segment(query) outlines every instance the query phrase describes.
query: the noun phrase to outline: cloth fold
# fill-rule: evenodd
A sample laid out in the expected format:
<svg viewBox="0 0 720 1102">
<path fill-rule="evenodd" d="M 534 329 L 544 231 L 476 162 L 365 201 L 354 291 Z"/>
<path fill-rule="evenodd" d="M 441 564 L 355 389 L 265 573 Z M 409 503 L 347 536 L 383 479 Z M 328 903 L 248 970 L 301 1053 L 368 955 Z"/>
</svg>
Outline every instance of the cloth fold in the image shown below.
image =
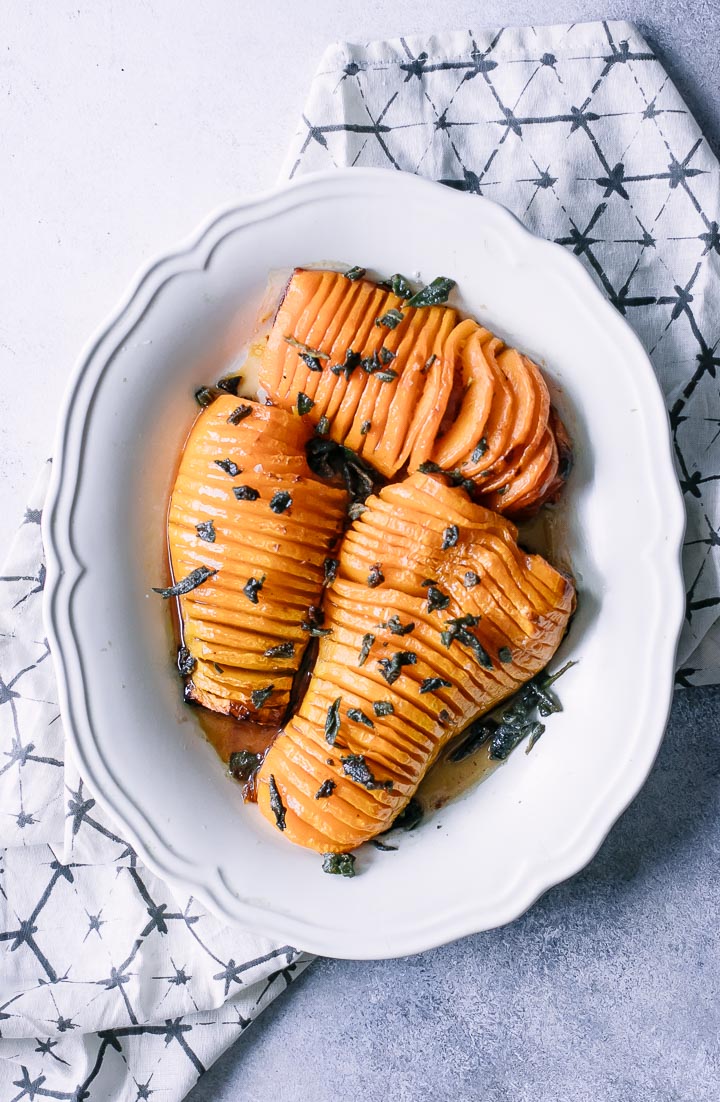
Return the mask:
<svg viewBox="0 0 720 1102">
<path fill-rule="evenodd" d="M 688 598 L 677 680 L 686 686 L 720 681 L 720 534 L 720 420 L 716 371 L 720 361 L 720 172 L 716 161 L 652 50 L 629 23 L 593 24 L 464 32 L 359 45 L 336 44 L 323 57 L 282 176 L 333 166 L 383 165 L 420 173 L 471 193 L 487 195 L 512 209 L 529 228 L 572 249 L 638 333 L 650 355 L 667 400 L 689 524 L 684 559 Z M 62 720 L 40 611 L 45 571 L 39 526 L 48 470 L 38 482 L 0 578 L 0 847 L 4 849 L 0 886 L 0 1096 L 14 1099 L 52 1097 L 114 1102 L 151 1098 L 181 1099 L 197 1077 L 309 962 L 295 950 L 218 922 L 191 898 L 180 898 L 141 864 L 65 754 Z"/>
</svg>

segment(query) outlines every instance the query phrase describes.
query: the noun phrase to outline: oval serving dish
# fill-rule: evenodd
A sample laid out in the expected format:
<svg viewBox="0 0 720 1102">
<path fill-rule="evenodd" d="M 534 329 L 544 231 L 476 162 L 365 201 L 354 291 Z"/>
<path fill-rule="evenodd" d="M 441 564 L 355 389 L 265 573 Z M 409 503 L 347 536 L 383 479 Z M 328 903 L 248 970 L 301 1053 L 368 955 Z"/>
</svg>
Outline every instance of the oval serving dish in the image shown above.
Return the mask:
<svg viewBox="0 0 720 1102">
<path fill-rule="evenodd" d="M 66 730 L 85 780 L 151 870 L 196 895 L 220 916 L 326 956 L 372 958 L 409 954 L 515 919 L 545 890 L 583 867 L 644 782 L 659 747 L 671 701 L 674 655 L 685 603 L 679 561 L 685 516 L 672 462 L 665 408 L 649 361 L 636 337 L 570 253 L 529 234 L 513 216 L 497 205 L 399 172 L 350 169 L 308 177 L 241 204 L 213 219 L 188 246 L 151 266 L 123 307 L 92 341 L 74 376 L 62 415 L 43 530 L 47 555 L 46 616 Z M 166 509 L 178 456 L 196 412 L 193 389 L 228 373 L 251 336 L 269 270 L 326 263 L 331 259 L 428 280 L 441 273 L 457 280 L 460 306 L 542 365 L 575 444 L 575 467 L 552 521 L 553 545 L 578 580 L 579 610 L 555 661 L 578 660 L 561 685 L 563 708 L 530 756 L 518 751 L 484 783 L 428 817 L 392 854 L 360 851 L 354 880 L 324 875 L 316 855 L 288 844 L 249 806 L 199 732 L 197 714 L 182 702 L 167 610 L 150 590 L 166 576 Z"/>
</svg>

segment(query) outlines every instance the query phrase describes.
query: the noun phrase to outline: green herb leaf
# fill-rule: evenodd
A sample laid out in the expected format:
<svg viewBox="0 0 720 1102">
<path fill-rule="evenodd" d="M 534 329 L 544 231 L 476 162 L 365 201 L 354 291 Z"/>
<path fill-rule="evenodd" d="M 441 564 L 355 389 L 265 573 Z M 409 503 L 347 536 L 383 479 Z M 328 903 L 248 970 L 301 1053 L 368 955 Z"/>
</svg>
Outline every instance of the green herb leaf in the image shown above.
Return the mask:
<svg viewBox="0 0 720 1102">
<path fill-rule="evenodd" d="M 363 712 L 357 708 L 352 707 L 347 709 L 347 713 L 348 718 L 367 727 L 373 728 L 375 723 Z"/>
<path fill-rule="evenodd" d="M 366 510 L 366 506 L 360 502 L 354 502 L 349 506 L 347 511 L 350 520 L 353 521 L 357 520 Z"/>
<path fill-rule="evenodd" d="M 491 719 L 479 718 L 472 723 L 464 730 L 462 740 L 448 755 L 448 760 L 454 763 L 462 761 L 473 754 L 493 736 L 498 727 L 498 723 Z"/>
<path fill-rule="evenodd" d="M 326 558 L 323 565 L 324 575 L 324 579 L 323 583 L 326 587 L 331 585 L 335 580 L 339 566 L 339 560 L 334 558 Z"/>
<path fill-rule="evenodd" d="M 263 689 L 251 691 L 251 701 L 256 710 L 262 708 L 271 695 L 274 690 L 274 684 L 271 684 Z"/>
<path fill-rule="evenodd" d="M 417 656 L 412 652 L 402 651 L 396 653 L 390 658 L 379 659 L 377 663 L 383 677 L 388 684 L 393 684 L 399 677 L 402 671 L 402 667 L 408 665 L 415 665 L 417 662 Z"/>
<path fill-rule="evenodd" d="M 177 667 L 180 674 L 184 677 L 190 676 L 197 665 L 197 661 L 186 646 L 181 646 L 178 651 L 177 656 Z"/>
<path fill-rule="evenodd" d="M 362 279 L 366 274 L 366 268 L 358 266 L 354 266 L 344 273 L 345 277 L 352 282 Z"/>
<path fill-rule="evenodd" d="M 471 454 L 471 462 L 476 463 L 480 460 L 487 450 L 488 446 L 487 439 L 482 437 Z"/>
<path fill-rule="evenodd" d="M 467 571 L 464 576 L 463 581 L 463 585 L 467 588 L 472 588 L 476 586 L 480 583 L 480 577 L 473 571 Z"/>
<path fill-rule="evenodd" d="M 223 459 L 219 460 L 215 460 L 214 464 L 221 468 L 224 472 L 233 477 L 235 477 L 241 473 L 242 473 L 242 469 L 233 461 L 229 459 Z"/>
<path fill-rule="evenodd" d="M 371 420 L 365 420 L 361 426 L 360 432 L 361 436 L 366 436 L 369 432 L 371 428 Z"/>
<path fill-rule="evenodd" d="M 375 325 L 379 327 L 385 327 L 392 330 L 396 328 L 403 320 L 403 315 L 398 309 L 392 308 L 383 315 L 375 319 Z"/>
<path fill-rule="evenodd" d="M 242 375 L 237 374 L 221 378 L 216 384 L 218 388 L 234 396 L 237 396 L 239 386 L 242 381 Z"/>
<path fill-rule="evenodd" d="M 390 289 L 396 296 L 405 299 L 410 299 L 414 293 L 408 280 L 401 273 L 396 273 L 387 281 Z"/>
<path fill-rule="evenodd" d="M 201 408 L 206 408 L 214 402 L 219 395 L 217 388 L 201 386 L 194 393 L 195 400 Z"/>
<path fill-rule="evenodd" d="M 436 587 L 434 585 L 430 585 L 427 592 L 427 611 L 430 612 L 447 608 L 450 602 L 450 597 L 446 595 Z"/>
<path fill-rule="evenodd" d="M 385 844 L 378 839 L 374 838 L 370 840 L 370 844 L 375 848 L 380 851 L 387 852 L 392 852 L 397 851 L 399 847 L 397 846 Z"/>
<path fill-rule="evenodd" d="M 228 767 L 228 772 L 235 779 L 246 784 L 252 778 L 257 771 L 263 758 L 260 754 L 251 752 L 243 749 L 243 750 L 233 752 L 230 756 Z"/>
<path fill-rule="evenodd" d="M 442 468 L 437 463 L 430 461 L 425 461 L 419 465 L 418 469 L 419 473 L 425 474 L 438 473 L 442 473 Z"/>
<path fill-rule="evenodd" d="M 442 551 L 452 548 L 457 544 L 459 536 L 459 530 L 457 525 L 451 525 L 446 527 L 443 534 L 443 538 L 441 546 Z"/>
<path fill-rule="evenodd" d="M 375 637 L 373 634 L 367 633 L 363 637 L 357 665 L 360 666 L 364 665 L 369 655 L 371 648 L 375 641 Z"/>
<path fill-rule="evenodd" d="M 327 416 L 323 415 L 318 422 L 315 428 L 316 435 L 321 437 L 326 436 L 330 429 L 330 422 Z"/>
<path fill-rule="evenodd" d="M 419 692 L 422 694 L 435 691 L 443 687 L 450 688 L 452 687 L 452 683 L 444 678 L 438 677 L 423 678 Z"/>
<path fill-rule="evenodd" d="M 338 696 L 332 704 L 328 706 L 326 719 L 324 729 L 325 738 L 329 745 L 334 745 L 340 729 L 340 707 L 342 698 Z"/>
<path fill-rule="evenodd" d="M 237 500 L 242 501 L 256 501 L 260 496 L 259 491 L 246 485 L 233 486 L 233 492 Z"/>
<path fill-rule="evenodd" d="M 200 539 L 207 542 L 214 543 L 216 539 L 216 534 L 213 521 L 209 519 L 209 521 L 199 523 L 195 527 Z"/>
<path fill-rule="evenodd" d="M 353 877 L 356 875 L 355 868 L 355 855 L 348 853 L 344 854 L 328 853 L 323 855 L 322 869 L 325 873 L 347 877 Z"/>
<path fill-rule="evenodd" d="M 512 663 L 513 659 L 512 652 L 510 648 L 506 646 L 502 646 L 498 651 L 498 657 L 500 661 L 507 664 Z"/>
<path fill-rule="evenodd" d="M 328 798 L 332 793 L 336 787 L 336 782 L 331 779 L 326 779 L 321 785 L 315 795 L 315 800 L 319 799 Z"/>
<path fill-rule="evenodd" d="M 363 363 L 360 354 L 353 351 L 352 348 L 348 348 L 345 355 L 345 359 L 343 363 L 334 365 L 331 368 L 332 373 L 338 376 L 342 374 L 348 381 L 355 369 Z"/>
<path fill-rule="evenodd" d="M 437 585 L 437 579 L 428 579 L 423 580 L 420 584 L 423 588 Z"/>
<path fill-rule="evenodd" d="M 393 791 L 393 780 L 378 781 L 368 766 L 364 755 L 358 755 L 350 754 L 341 758 L 344 773 L 354 782 L 364 787 L 368 790 L 380 790 Z"/>
<path fill-rule="evenodd" d="M 238 425 L 242 420 L 251 415 L 253 411 L 251 406 L 247 405 L 240 405 L 233 410 L 227 419 L 227 423 L 234 425 Z"/>
<path fill-rule="evenodd" d="M 323 628 L 305 621 L 300 622 L 302 630 L 308 633 L 311 637 L 318 638 L 325 637 L 333 633 L 333 628 Z"/>
<path fill-rule="evenodd" d="M 394 713 L 394 705 L 389 701 L 375 701 L 373 704 L 374 715 L 379 718 Z"/>
<path fill-rule="evenodd" d="M 252 577 L 248 580 L 242 590 L 245 596 L 254 604 L 258 604 L 258 592 L 262 589 L 266 576 L 264 575 L 259 579 Z"/>
<path fill-rule="evenodd" d="M 315 401 L 303 392 L 298 392 L 296 405 L 297 407 L 298 414 L 305 415 L 315 406 Z"/>
<path fill-rule="evenodd" d="M 392 361 L 396 357 L 396 353 L 387 348 L 383 346 L 379 351 L 379 359 L 382 364 L 386 365 Z"/>
<path fill-rule="evenodd" d="M 402 624 L 397 614 L 393 614 L 387 621 L 380 624 L 379 627 L 388 629 L 393 635 L 403 636 L 411 633 L 415 628 L 415 623 L 411 622 L 405 625 Z"/>
<path fill-rule="evenodd" d="M 437 360 L 438 359 L 437 355 L 432 353 L 425 363 L 421 373 L 425 376 L 427 374 Z"/>
<path fill-rule="evenodd" d="M 271 810 L 273 811 L 278 829 L 284 831 L 286 827 L 285 819 L 286 811 L 281 799 L 276 783 L 274 775 L 271 774 L 269 778 L 270 804 Z"/>
<path fill-rule="evenodd" d="M 284 339 L 290 346 L 296 349 L 300 352 L 318 359 L 330 360 L 329 355 L 302 342 L 296 340 L 294 337 L 285 335 Z"/>
<path fill-rule="evenodd" d="M 507 491 L 509 487 L 506 485 L 498 488 L 496 492 L 498 496 L 503 496 Z"/>
<path fill-rule="evenodd" d="M 396 818 L 387 831 L 381 832 L 386 835 L 390 830 L 401 829 L 406 831 L 410 831 L 416 828 L 422 820 L 424 816 L 424 811 L 422 806 L 416 798 L 412 797 L 404 809 Z"/>
<path fill-rule="evenodd" d="M 367 585 L 371 588 L 376 588 L 385 581 L 385 577 L 382 571 L 381 564 L 376 562 L 371 568 L 367 578 Z"/>
<path fill-rule="evenodd" d="M 378 371 L 374 374 L 381 382 L 388 383 L 392 382 L 398 378 L 398 373 L 392 369 L 386 369 L 388 370 Z"/>
<path fill-rule="evenodd" d="M 225 672 L 224 671 L 223 667 L 218 664 L 217 662 L 213 662 L 213 665 L 217 673 L 221 675 Z"/>
<path fill-rule="evenodd" d="M 441 305 L 447 302 L 450 291 L 455 285 L 455 281 L 446 277 L 437 277 L 431 283 L 424 287 L 410 298 L 406 304 L 410 307 L 420 308 Z"/>
<path fill-rule="evenodd" d="M 322 372 L 323 368 L 318 358 L 315 356 L 308 353 L 300 353 L 300 358 L 306 365 L 311 372 L 315 372 L 317 373 Z"/>
<path fill-rule="evenodd" d="M 295 642 L 289 641 L 271 647 L 264 651 L 264 657 L 281 658 L 294 658 Z"/>
<path fill-rule="evenodd" d="M 171 586 L 167 588 L 159 588 L 153 587 L 153 591 L 159 594 L 165 599 L 172 597 L 185 595 L 201 585 L 219 571 L 215 570 L 203 565 L 195 569 L 185 578 L 175 583 Z"/>
<path fill-rule="evenodd" d="M 272 496 L 270 502 L 270 508 L 274 513 L 279 514 L 284 513 L 292 504 L 292 495 L 287 491 L 275 491 Z"/>
</svg>

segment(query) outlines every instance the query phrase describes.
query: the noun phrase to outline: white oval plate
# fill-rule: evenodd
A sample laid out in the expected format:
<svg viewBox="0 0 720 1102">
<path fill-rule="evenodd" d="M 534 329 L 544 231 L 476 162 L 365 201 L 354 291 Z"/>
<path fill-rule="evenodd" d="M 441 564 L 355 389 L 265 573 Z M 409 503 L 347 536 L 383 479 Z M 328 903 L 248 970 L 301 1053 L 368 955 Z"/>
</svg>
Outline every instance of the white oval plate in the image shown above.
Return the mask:
<svg viewBox="0 0 720 1102">
<path fill-rule="evenodd" d="M 515 919 L 545 890 L 584 867 L 643 782 L 659 747 L 671 699 L 675 645 L 684 610 L 679 557 L 685 517 L 671 457 L 665 409 L 651 366 L 638 340 L 568 251 L 532 236 L 502 207 L 399 172 L 349 170 L 307 177 L 224 212 L 185 248 L 151 266 L 121 310 L 94 339 L 76 371 L 62 417 L 44 531 L 47 554 L 46 613 L 66 730 L 84 778 L 150 868 L 203 900 L 218 915 L 315 952 L 338 957 L 373 958 L 413 953 Z M 167 607 L 151 590 L 164 576 L 166 506 L 177 457 L 195 413 L 192 390 L 224 373 L 249 335 L 269 270 L 330 260 L 421 277 L 453 276 L 464 307 L 546 366 L 558 404 L 575 440 L 576 463 L 564 501 L 564 543 L 579 581 L 580 609 L 558 657 L 580 659 L 560 685 L 564 708 L 529 757 L 519 749 L 490 779 L 403 837 L 397 853 L 361 850 L 354 881 L 323 874 L 318 855 L 290 845 L 243 801 L 210 746 L 198 736 L 197 714 L 183 704 L 173 661 Z"/>
</svg>

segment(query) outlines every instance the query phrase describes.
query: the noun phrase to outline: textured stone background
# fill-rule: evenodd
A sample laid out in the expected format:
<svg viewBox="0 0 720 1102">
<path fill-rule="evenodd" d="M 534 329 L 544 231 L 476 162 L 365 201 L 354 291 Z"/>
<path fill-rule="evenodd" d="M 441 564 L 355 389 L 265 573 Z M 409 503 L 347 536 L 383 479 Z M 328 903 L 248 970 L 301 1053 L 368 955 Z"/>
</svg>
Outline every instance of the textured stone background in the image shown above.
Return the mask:
<svg viewBox="0 0 720 1102">
<path fill-rule="evenodd" d="M 0 220 L 0 383 L 0 547 L 14 528 L 40 462 L 50 453 L 58 405 L 70 367 L 87 337 L 120 298 L 135 270 L 185 236 L 209 211 L 274 181 L 314 68 L 328 40 L 359 40 L 456 28 L 611 18 L 633 19 L 660 55 L 716 150 L 720 147 L 720 92 L 717 85 L 720 0 L 442 0 L 365 0 L 361 3 L 236 0 L 113 2 L 54 0 L 51 5 L 12 3 L 4 7 L 0 62 L 0 163 L 5 217 Z M 712 1102 L 720 1098 L 720 965 L 717 888 L 720 841 L 720 690 L 696 690 L 677 696 L 668 736 L 649 782 L 586 871 L 548 894 L 517 923 L 408 960 L 371 963 L 318 961 L 205 1076 L 190 1097 L 193 1102 L 561 1102 Z"/>
</svg>

